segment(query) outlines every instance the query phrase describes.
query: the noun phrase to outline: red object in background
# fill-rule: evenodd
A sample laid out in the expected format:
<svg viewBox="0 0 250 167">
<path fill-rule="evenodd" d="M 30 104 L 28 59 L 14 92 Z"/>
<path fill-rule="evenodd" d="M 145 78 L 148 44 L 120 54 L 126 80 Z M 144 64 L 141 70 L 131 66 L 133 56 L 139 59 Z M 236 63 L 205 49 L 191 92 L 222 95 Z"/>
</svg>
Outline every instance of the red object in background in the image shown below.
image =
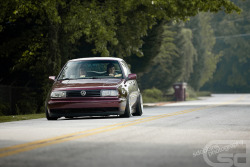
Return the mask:
<svg viewBox="0 0 250 167">
<path fill-rule="evenodd" d="M 173 84 L 173 87 L 175 91 L 175 95 L 174 93 L 176 101 L 185 101 L 186 99 L 186 93 L 187 83 L 183 82 L 179 83 L 177 83 Z"/>
</svg>

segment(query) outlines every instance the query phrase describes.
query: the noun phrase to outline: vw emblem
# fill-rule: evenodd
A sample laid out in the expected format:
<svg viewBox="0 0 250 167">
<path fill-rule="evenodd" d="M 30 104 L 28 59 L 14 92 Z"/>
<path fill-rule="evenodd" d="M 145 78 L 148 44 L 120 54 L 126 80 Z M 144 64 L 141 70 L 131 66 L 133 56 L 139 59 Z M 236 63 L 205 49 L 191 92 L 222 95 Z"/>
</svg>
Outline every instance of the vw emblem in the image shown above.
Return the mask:
<svg viewBox="0 0 250 167">
<path fill-rule="evenodd" d="M 87 95 L 86 94 L 86 91 L 83 90 L 79 93 L 83 96 Z"/>
</svg>

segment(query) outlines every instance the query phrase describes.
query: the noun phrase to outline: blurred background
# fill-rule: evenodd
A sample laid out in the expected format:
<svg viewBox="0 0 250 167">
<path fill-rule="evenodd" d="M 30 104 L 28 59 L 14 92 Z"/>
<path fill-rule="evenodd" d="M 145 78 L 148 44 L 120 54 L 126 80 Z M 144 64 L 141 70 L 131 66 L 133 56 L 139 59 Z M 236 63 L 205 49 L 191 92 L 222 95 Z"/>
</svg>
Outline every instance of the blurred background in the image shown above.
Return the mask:
<svg viewBox="0 0 250 167">
<path fill-rule="evenodd" d="M 0 21 L 0 115 L 8 115 L 38 113 L 44 112 L 44 101 L 52 84 L 48 77 L 52 75 L 57 75 L 64 64 L 70 59 L 85 57 L 92 57 L 109 56 L 123 58 L 130 66 L 132 72 L 137 74 L 139 86 L 143 94 L 144 102 L 174 101 L 172 84 L 185 82 L 188 86 L 187 91 L 187 97 L 191 99 L 201 95 L 209 95 L 213 93 L 250 93 L 250 56 L 249 52 L 250 44 L 250 1 L 244 1 L 232 0 L 233 3 L 225 3 L 223 7 L 219 7 L 221 2 L 208 2 L 196 4 L 190 2 L 167 4 L 163 1 L 151 1 L 143 2 L 130 0 L 124 1 L 101 0 L 86 1 L 74 0 L 70 1 L 56 0 L 31 1 L 27 0 L 10 0 L 1 2 Z"/>
</svg>

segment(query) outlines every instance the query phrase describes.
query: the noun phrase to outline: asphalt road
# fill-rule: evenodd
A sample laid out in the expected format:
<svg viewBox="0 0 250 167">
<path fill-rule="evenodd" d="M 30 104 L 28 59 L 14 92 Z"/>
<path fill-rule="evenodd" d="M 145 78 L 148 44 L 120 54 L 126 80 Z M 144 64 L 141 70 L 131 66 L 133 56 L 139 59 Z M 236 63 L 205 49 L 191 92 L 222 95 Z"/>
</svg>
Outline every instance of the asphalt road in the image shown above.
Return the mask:
<svg viewBox="0 0 250 167">
<path fill-rule="evenodd" d="M 41 119 L 4 123 L 0 123 L 0 167 L 43 167 L 47 166 L 51 167 L 68 166 L 72 167 L 76 166 L 87 167 L 149 167 L 199 167 L 214 166 L 218 167 L 235 166 L 250 166 L 250 94 L 218 94 L 208 98 L 203 98 L 199 100 L 162 105 L 163 106 L 144 108 L 144 114 L 140 117 L 123 118 L 115 117 L 98 117 L 92 118 L 88 117 L 73 119 L 60 119 L 56 121 L 49 121 Z"/>
</svg>

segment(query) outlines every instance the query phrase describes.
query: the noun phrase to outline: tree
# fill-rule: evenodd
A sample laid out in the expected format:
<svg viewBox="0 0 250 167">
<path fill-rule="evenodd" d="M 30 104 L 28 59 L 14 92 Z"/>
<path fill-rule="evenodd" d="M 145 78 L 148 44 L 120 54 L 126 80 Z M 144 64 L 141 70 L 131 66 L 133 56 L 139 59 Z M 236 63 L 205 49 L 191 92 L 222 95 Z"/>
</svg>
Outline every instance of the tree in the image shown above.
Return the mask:
<svg viewBox="0 0 250 167">
<path fill-rule="evenodd" d="M 243 11 L 241 15 L 226 15 L 221 13 L 216 17 L 213 18 L 213 25 L 217 38 L 215 47 L 215 51 L 223 51 L 223 55 L 222 59 L 218 65 L 218 69 L 215 74 L 214 79 L 207 84 L 205 86 L 203 89 L 208 89 L 212 91 L 221 92 L 250 92 L 250 77 L 249 79 L 250 71 L 250 56 L 248 52 L 250 46 L 249 29 L 250 25 L 249 14 L 250 14 L 248 10 L 250 6 L 250 2 L 248 1 L 242 2 L 237 0 L 236 4 L 242 7 Z"/>
<path fill-rule="evenodd" d="M 185 82 L 189 80 L 190 75 L 193 71 L 193 65 L 197 58 L 197 54 L 195 49 L 192 43 L 192 31 L 184 27 L 184 22 L 176 23 L 174 22 L 172 23 L 163 22 L 151 30 L 147 38 L 145 38 L 145 44 L 143 45 L 143 49 L 144 57 L 139 59 L 145 59 L 147 60 L 139 62 L 146 62 L 150 65 L 149 69 L 145 72 L 139 75 L 139 82 L 142 88 L 146 89 L 154 87 L 163 90 L 161 91 L 166 91 L 172 86 L 174 82 Z M 132 64 L 136 71 L 138 66 L 142 69 L 143 64 L 138 62 L 136 65 Z M 150 64 L 150 59 L 146 58 L 150 56 L 155 58 L 152 60 Z"/>
<path fill-rule="evenodd" d="M 213 78 L 213 75 L 216 69 L 216 66 L 220 59 L 222 53 L 216 54 L 213 53 L 213 49 L 215 42 L 215 38 L 213 30 L 210 24 L 211 16 L 209 13 L 200 13 L 188 24 L 190 24 L 193 31 L 195 37 L 194 40 L 194 47 L 196 48 L 198 57 L 197 61 L 194 65 L 194 71 L 191 75 L 190 80 L 189 78 L 189 83 L 195 90 L 199 90 L 206 82 Z M 197 27 L 193 25 L 198 25 L 198 27 Z"/>
<path fill-rule="evenodd" d="M 188 82 L 191 75 L 194 71 L 194 65 L 196 61 L 197 63 L 197 51 L 194 46 L 192 42 L 193 38 L 192 30 L 187 28 L 181 27 L 179 35 L 177 37 L 176 42 L 178 47 L 179 53 L 182 58 L 181 66 L 182 70 L 182 73 L 179 79 L 177 79 L 181 82 Z"/>
<path fill-rule="evenodd" d="M 146 53 L 150 53 L 154 54 L 155 52 L 155 57 L 152 61 L 151 66 L 149 70 L 143 74 L 139 81 L 140 84 L 143 89 L 146 89 L 154 87 L 160 89 L 164 91 L 168 89 L 176 79 L 180 76 L 182 68 L 181 67 L 181 58 L 179 54 L 178 53 L 178 47 L 177 49 L 175 42 L 174 44 L 175 38 L 174 38 L 178 32 L 174 30 L 173 26 L 170 25 L 172 24 L 167 24 L 166 22 L 162 22 L 156 30 L 155 37 L 154 39 L 157 39 L 158 43 L 156 44 L 155 45 L 155 40 L 149 41 L 147 41 L 147 46 L 151 46 L 153 45 L 154 47 L 145 48 L 148 52 Z"/>
<path fill-rule="evenodd" d="M 189 2 L 187 1 L 168 1 L 162 0 L 148 1 L 126 0 L 106 0 L 102 1 L 98 0 L 89 1 L 71 0 L 73 1 L 59 0 L 54 1 L 50 0 L 39 1 L 25 0 L 21 0 L 17 1 L 12 0 L 8 1 L 1 1 L 1 6 L 7 7 L 0 13 L 1 30 L 4 29 L 6 21 L 14 22 L 20 18 L 30 18 L 26 21 L 36 17 L 36 23 L 40 23 L 39 26 L 48 21 L 56 39 L 59 29 L 69 34 L 68 40 L 74 43 L 83 37 L 89 42 L 95 45 L 94 53 L 98 52 L 105 56 L 114 55 L 121 57 L 125 57 L 134 54 L 142 56 L 140 49 L 143 43 L 141 38 L 147 34 L 148 29 L 157 23 L 157 20 L 165 19 L 169 20 L 173 19 L 178 20 L 184 20 L 191 16 L 197 15 L 199 11 L 207 11 L 216 12 L 222 10 L 228 13 L 235 11 L 239 12 L 241 10 L 228 0 L 215 1 L 217 0 L 194 0 Z"/>
<path fill-rule="evenodd" d="M 17 85 L 23 85 L 42 88 L 38 94 L 43 94 L 42 98 L 46 98 L 46 90 L 49 88 L 47 80 L 47 75 L 56 75 L 66 60 L 79 56 L 83 57 L 88 56 L 113 56 L 125 58 L 134 55 L 141 57 L 143 56 L 142 47 L 144 38 L 152 27 L 162 20 L 186 20 L 188 17 L 196 15 L 199 11 L 209 11 L 216 12 L 222 10 L 228 13 L 236 11 L 240 13 L 240 9 L 228 0 L 220 0 L 222 1 L 210 0 L 176 1 L 155 0 L 151 1 L 125 0 L 93 0 L 89 1 L 77 0 L 40 0 L 36 1 L 30 0 L 1 0 L 0 3 L 1 8 L 0 13 L 0 51 L 1 62 L 0 64 L 2 72 L 0 76 L 2 83 L 6 84 L 13 83 Z M 38 100 L 42 104 L 42 100 Z"/>
</svg>

